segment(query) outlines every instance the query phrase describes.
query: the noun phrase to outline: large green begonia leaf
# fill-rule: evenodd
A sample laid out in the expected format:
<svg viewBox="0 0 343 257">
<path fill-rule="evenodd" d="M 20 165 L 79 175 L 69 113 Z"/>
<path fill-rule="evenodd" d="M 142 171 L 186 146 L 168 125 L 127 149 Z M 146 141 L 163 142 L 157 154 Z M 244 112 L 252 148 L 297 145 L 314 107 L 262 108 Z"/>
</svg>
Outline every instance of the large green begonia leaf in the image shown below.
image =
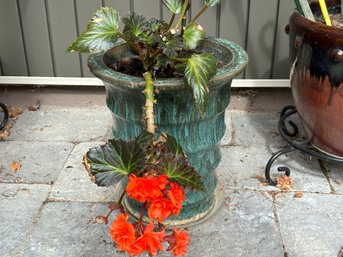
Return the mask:
<svg viewBox="0 0 343 257">
<path fill-rule="evenodd" d="M 213 55 L 209 54 L 201 54 L 197 55 L 195 54 L 190 58 L 188 60 L 187 65 L 185 71 L 185 79 L 188 85 L 192 88 L 193 92 L 193 96 L 196 104 L 201 114 L 204 114 L 207 108 L 209 100 L 208 99 L 209 88 L 208 85 L 209 80 L 216 74 L 217 67 L 216 66 L 216 59 Z"/>
<path fill-rule="evenodd" d="M 200 174 L 193 167 L 189 165 L 185 158 L 179 157 L 173 154 L 166 154 L 161 160 L 161 170 L 162 174 L 166 174 L 170 180 L 175 182 L 184 188 L 193 190 L 204 191 L 206 190 L 203 180 Z"/>
<path fill-rule="evenodd" d="M 167 148 L 168 152 L 170 152 L 176 155 L 180 155 L 185 156 L 185 155 L 181 146 L 174 137 L 170 135 L 166 135 L 166 139 L 165 146 Z"/>
<path fill-rule="evenodd" d="M 184 41 L 184 45 L 185 49 L 195 49 L 205 38 L 205 32 L 201 26 L 201 25 L 193 23 L 191 23 L 185 28 L 183 36 Z"/>
<path fill-rule="evenodd" d="M 146 28 L 147 30 L 148 23 L 143 15 L 134 13 L 131 13 L 131 14 L 123 18 L 124 27 L 123 32 L 123 33 L 131 39 L 134 39 L 139 37 L 144 34 L 145 34 Z"/>
<path fill-rule="evenodd" d="M 78 51 L 82 53 L 98 52 L 99 51 L 106 50 L 114 46 L 117 39 L 118 27 L 120 26 L 118 25 L 120 18 L 119 13 L 114 9 L 110 7 L 103 7 L 95 13 L 89 22 L 86 30 L 68 47 L 67 52 L 71 52 Z"/>
<path fill-rule="evenodd" d="M 94 147 L 87 152 L 84 157 L 84 164 L 92 179 L 98 186 L 110 186 L 118 183 L 120 179 L 129 174 L 143 169 L 145 162 L 145 155 L 143 150 L 137 141 L 125 141 L 118 139 L 110 139 L 105 145 Z"/>
<path fill-rule="evenodd" d="M 183 3 L 183 0 L 163 0 L 163 3 L 172 13 L 177 14 L 181 12 Z"/>
<path fill-rule="evenodd" d="M 221 2 L 221 0 L 205 0 L 205 5 L 212 7 L 220 4 Z"/>
</svg>

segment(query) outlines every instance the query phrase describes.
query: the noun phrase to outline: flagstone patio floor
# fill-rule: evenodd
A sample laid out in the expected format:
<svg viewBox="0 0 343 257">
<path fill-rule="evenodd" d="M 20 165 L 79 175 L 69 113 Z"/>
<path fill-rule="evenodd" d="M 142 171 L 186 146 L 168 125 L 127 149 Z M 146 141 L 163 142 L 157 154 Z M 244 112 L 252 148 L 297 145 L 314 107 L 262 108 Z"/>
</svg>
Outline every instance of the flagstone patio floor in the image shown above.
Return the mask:
<svg viewBox="0 0 343 257">
<path fill-rule="evenodd" d="M 76 91 L 69 92 L 45 91 L 41 88 L 25 92 L 10 90 L 0 94 L 0 101 L 10 106 L 21 107 L 23 112 L 10 119 L 9 137 L 0 141 L 0 256 L 9 257 L 98 257 L 127 256 L 115 249 L 108 233 L 108 226 L 94 222 L 96 215 L 107 213 L 107 203 L 113 200 L 113 190 L 99 187 L 92 183 L 81 162 L 82 156 L 89 147 L 103 143 L 111 134 L 111 114 L 105 106 L 105 97 L 102 91 L 94 92 L 96 101 L 87 94 L 78 95 Z M 262 90 L 234 90 L 231 103 L 226 114 L 227 133 L 222 140 L 222 160 L 217 170 L 224 192 L 224 200 L 219 210 L 206 222 L 189 229 L 191 240 L 187 256 L 198 257 L 333 257 L 338 256 L 343 246 L 343 164 L 322 162 L 299 152 L 280 157 L 273 166 L 273 178 L 277 176 L 276 168 L 281 164 L 290 167 L 293 184 L 291 191 L 283 192 L 276 187 L 263 184 L 264 170 L 267 162 L 273 153 L 287 146 L 277 131 L 277 123 L 282 106 L 292 103 L 289 90 L 266 89 Z M 22 166 L 17 171 L 11 164 L 16 162 Z M 159 256 L 170 256 L 164 253 Z"/>
</svg>

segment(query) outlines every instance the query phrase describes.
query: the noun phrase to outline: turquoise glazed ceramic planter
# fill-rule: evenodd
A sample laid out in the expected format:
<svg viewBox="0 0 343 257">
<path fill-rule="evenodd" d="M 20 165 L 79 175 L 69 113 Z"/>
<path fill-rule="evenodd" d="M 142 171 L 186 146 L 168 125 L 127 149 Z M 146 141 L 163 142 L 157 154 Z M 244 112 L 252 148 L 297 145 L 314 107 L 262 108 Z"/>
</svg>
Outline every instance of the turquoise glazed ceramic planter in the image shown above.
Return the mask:
<svg viewBox="0 0 343 257">
<path fill-rule="evenodd" d="M 215 170 L 221 160 L 220 141 L 224 134 L 226 128 L 224 120 L 225 110 L 230 100 L 230 86 L 233 78 L 239 74 L 247 64 L 248 58 L 246 52 L 240 47 L 233 43 L 222 39 L 210 38 L 205 41 L 203 47 L 204 51 L 212 53 L 223 64 L 215 76 L 210 82 L 210 105 L 204 117 L 200 115 L 195 106 L 191 91 L 184 83 L 182 79 L 155 79 L 155 87 L 159 92 L 156 96 L 157 101 L 155 111 L 157 130 L 174 136 L 184 149 L 189 159 L 190 164 L 196 168 L 204 178 L 207 192 L 187 192 L 186 199 L 180 214 L 175 218 L 178 220 L 170 220 L 171 224 L 184 224 L 195 223 L 209 214 L 218 200 L 216 195 L 220 189 Z M 109 64 L 132 54 L 127 45 L 122 44 L 104 53 L 94 54 L 89 57 L 89 66 L 92 73 L 104 81 L 107 97 L 107 105 L 113 114 L 113 137 L 126 140 L 135 138 L 144 128 L 142 121 L 145 98 L 142 92 L 145 87 L 144 79 L 116 72 L 108 67 Z M 126 200 L 126 206 L 133 214 L 140 209 L 134 201 Z"/>
</svg>

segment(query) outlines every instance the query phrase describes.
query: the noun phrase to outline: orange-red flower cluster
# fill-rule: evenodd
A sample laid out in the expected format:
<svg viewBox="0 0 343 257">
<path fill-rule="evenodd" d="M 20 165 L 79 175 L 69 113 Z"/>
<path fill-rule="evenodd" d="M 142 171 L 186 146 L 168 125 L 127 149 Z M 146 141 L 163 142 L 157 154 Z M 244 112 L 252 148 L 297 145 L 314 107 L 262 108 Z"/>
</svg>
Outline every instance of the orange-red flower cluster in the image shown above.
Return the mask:
<svg viewBox="0 0 343 257">
<path fill-rule="evenodd" d="M 110 234 L 113 241 L 117 244 L 118 248 L 128 253 L 133 256 L 141 255 L 145 250 L 149 255 L 153 256 L 157 255 L 159 251 L 163 251 L 162 243 L 165 241 L 169 243 L 169 247 L 166 251 L 172 251 L 173 256 L 177 257 L 187 253 L 187 247 L 190 241 L 189 238 L 188 233 L 180 229 L 174 229 L 172 235 L 167 236 L 164 230 L 157 232 L 154 231 L 154 224 L 152 223 L 149 224 L 137 235 L 135 228 L 133 224 L 127 222 L 128 215 L 119 214 L 116 220 L 112 224 L 110 230 Z M 140 227 L 138 223 L 138 227 Z"/>
<path fill-rule="evenodd" d="M 152 222 L 155 218 L 158 222 L 162 223 L 163 219 L 167 219 L 172 215 L 178 215 L 182 207 L 182 202 L 184 201 L 185 197 L 183 189 L 176 183 L 168 181 L 168 177 L 166 175 L 162 175 L 157 177 L 147 176 L 149 177 L 140 177 L 138 178 L 134 175 L 130 175 L 128 184 L 126 190 L 128 196 L 140 202 L 146 202 L 149 209 L 148 212 L 149 217 Z"/>
<path fill-rule="evenodd" d="M 163 195 L 162 191 L 165 189 L 168 182 L 168 178 L 166 175 L 162 175 L 156 178 L 151 176 L 145 177 L 137 177 L 133 174 L 129 176 L 129 181 L 127 186 L 126 187 L 126 192 L 128 196 L 140 202 L 150 201 L 159 198 L 163 197 Z"/>
<path fill-rule="evenodd" d="M 178 215 L 182 207 L 182 203 L 185 198 L 183 189 L 176 183 L 168 181 L 167 175 L 161 175 L 157 177 L 150 176 L 144 177 L 137 177 L 134 175 L 130 175 L 128 184 L 126 188 L 126 192 L 128 196 L 142 202 L 149 208 L 148 213 L 151 223 L 144 227 L 140 221 L 133 224 L 127 222 L 128 216 L 122 213 L 118 215 L 117 219 L 112 224 L 110 230 L 110 234 L 113 241 L 117 244 L 118 248 L 128 253 L 132 256 L 136 256 L 146 252 L 151 256 L 157 255 L 159 251 L 163 251 L 163 242 L 168 242 L 169 244 L 167 251 L 171 251 L 175 257 L 188 253 L 186 249 L 190 241 L 188 233 L 180 229 L 175 229 L 171 235 L 166 235 L 165 230 L 154 232 L 154 222 L 155 218 L 161 224 L 164 219 L 168 218 L 172 215 Z"/>
<path fill-rule="evenodd" d="M 151 201 L 149 205 L 149 209 L 148 214 L 150 219 L 152 220 L 156 218 L 158 222 L 162 223 L 163 219 L 167 219 L 168 218 L 172 215 L 178 215 L 182 207 L 182 202 L 183 202 L 185 198 L 183 189 L 177 184 L 172 182 L 168 184 L 170 189 L 166 189 L 165 192 L 165 196 Z"/>
</svg>

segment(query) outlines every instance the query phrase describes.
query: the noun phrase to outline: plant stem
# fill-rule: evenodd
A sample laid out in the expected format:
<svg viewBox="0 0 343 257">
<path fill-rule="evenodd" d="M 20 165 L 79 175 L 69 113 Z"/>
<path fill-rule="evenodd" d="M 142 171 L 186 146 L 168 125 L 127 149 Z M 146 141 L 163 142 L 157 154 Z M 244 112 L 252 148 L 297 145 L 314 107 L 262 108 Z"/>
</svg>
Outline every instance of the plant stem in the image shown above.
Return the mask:
<svg viewBox="0 0 343 257">
<path fill-rule="evenodd" d="M 315 21 L 315 19 L 311 9 L 310 8 L 308 1 L 309 0 L 294 0 L 295 3 L 299 12 L 308 19 L 312 21 Z"/>
<path fill-rule="evenodd" d="M 171 57 L 171 60 L 177 62 L 188 62 L 189 59 L 187 58 L 181 58 L 175 57 Z"/>
<path fill-rule="evenodd" d="M 167 30 L 168 32 L 171 27 L 175 19 L 175 15 L 176 17 L 175 13 L 173 13 L 170 21 L 168 25 L 168 26 Z"/>
<path fill-rule="evenodd" d="M 110 214 L 115 210 L 111 209 L 110 210 L 106 216 L 104 217 L 107 219 L 108 219 L 110 215 Z"/>
<path fill-rule="evenodd" d="M 152 76 L 150 71 L 148 71 L 143 74 L 145 81 L 145 94 L 146 98 L 145 109 L 145 115 L 147 132 L 152 133 L 150 134 L 155 135 L 155 131 L 154 114 L 154 105 L 155 101 L 153 89 L 153 83 Z"/>
<path fill-rule="evenodd" d="M 120 32 L 118 30 L 117 35 L 125 41 L 126 41 L 126 42 L 130 47 L 133 51 L 137 53 L 138 52 L 136 47 L 134 43 L 131 41 L 130 40 L 130 39 Z"/>
<path fill-rule="evenodd" d="M 183 37 L 185 28 L 186 28 L 187 24 L 187 20 L 186 16 L 184 16 L 181 22 L 181 29 L 180 36 Z"/>
<path fill-rule="evenodd" d="M 140 215 L 138 222 L 142 222 L 143 217 L 145 210 L 147 206 L 147 201 L 145 201 L 143 205 L 141 210 Z"/>
<path fill-rule="evenodd" d="M 208 7 L 206 4 L 199 13 L 192 19 L 190 23 L 191 23 L 195 22 L 207 9 Z"/>
<path fill-rule="evenodd" d="M 188 4 L 189 0 L 185 0 L 184 4 L 181 11 L 179 18 L 176 25 L 175 26 L 175 30 L 176 32 L 178 28 L 181 23 L 186 11 Z"/>
</svg>

